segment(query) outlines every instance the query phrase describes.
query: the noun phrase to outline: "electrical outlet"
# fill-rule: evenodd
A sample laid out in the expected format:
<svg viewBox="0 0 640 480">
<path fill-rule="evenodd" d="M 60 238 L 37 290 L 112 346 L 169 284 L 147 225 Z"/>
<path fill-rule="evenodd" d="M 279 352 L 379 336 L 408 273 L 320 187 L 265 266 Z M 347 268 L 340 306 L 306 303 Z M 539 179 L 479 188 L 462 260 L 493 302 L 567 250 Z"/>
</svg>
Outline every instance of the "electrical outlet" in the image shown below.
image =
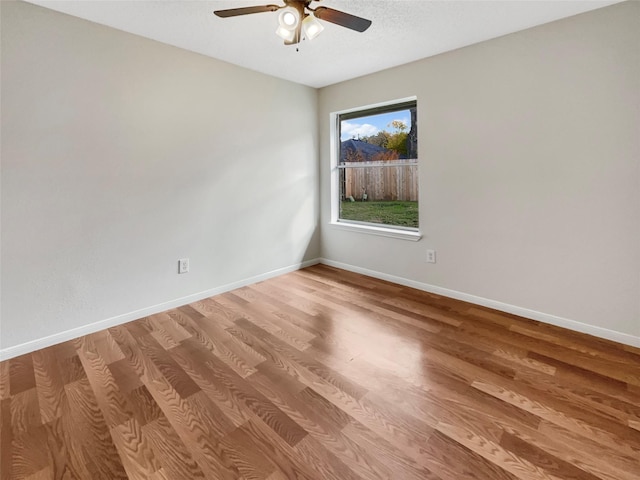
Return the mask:
<svg viewBox="0 0 640 480">
<path fill-rule="evenodd" d="M 436 251 L 434 250 L 427 250 L 427 254 L 426 259 L 427 263 L 436 263 Z"/>
<path fill-rule="evenodd" d="M 183 259 L 179 259 L 178 264 L 178 273 L 181 274 L 188 273 L 189 271 L 189 261 L 188 257 Z"/>
</svg>

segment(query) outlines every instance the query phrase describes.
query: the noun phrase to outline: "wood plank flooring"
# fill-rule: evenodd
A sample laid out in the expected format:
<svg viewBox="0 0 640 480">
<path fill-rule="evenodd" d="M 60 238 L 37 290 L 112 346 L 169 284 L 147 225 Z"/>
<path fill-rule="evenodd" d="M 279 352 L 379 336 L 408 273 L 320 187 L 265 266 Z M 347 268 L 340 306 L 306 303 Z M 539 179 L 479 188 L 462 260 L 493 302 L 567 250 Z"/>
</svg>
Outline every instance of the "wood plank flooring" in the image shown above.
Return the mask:
<svg viewBox="0 0 640 480">
<path fill-rule="evenodd" d="M 0 363 L 0 480 L 84 479 L 347 480 L 463 480 L 467 479 L 508 480 L 638 480 L 640 476 L 640 350 L 326 266 L 318 265 Z"/>
</svg>

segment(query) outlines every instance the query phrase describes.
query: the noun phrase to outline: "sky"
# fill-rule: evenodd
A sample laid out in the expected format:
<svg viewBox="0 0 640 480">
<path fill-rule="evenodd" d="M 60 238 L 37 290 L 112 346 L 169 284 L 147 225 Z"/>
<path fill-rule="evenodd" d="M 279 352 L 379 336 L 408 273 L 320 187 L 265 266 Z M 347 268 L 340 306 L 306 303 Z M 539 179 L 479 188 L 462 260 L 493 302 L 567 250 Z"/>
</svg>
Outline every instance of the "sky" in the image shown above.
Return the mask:
<svg viewBox="0 0 640 480">
<path fill-rule="evenodd" d="M 341 122 L 341 142 L 353 138 L 375 135 L 382 130 L 386 130 L 390 132 L 394 131 L 392 127 L 388 126 L 393 120 L 400 120 L 407 125 L 407 132 L 411 126 L 409 110 L 399 111 L 346 120 Z"/>
</svg>

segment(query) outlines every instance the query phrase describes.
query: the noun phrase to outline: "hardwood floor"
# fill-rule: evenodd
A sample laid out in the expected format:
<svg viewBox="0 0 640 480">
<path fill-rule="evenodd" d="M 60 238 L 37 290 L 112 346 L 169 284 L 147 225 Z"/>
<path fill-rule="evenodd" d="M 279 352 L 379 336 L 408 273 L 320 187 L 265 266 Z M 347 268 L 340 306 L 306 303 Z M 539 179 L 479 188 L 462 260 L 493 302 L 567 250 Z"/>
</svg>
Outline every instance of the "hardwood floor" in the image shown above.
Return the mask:
<svg viewBox="0 0 640 480">
<path fill-rule="evenodd" d="M 319 265 L 0 363 L 1 479 L 242 479 L 246 480 L 509 479 L 639 480 L 640 476 L 640 350 L 329 267 Z"/>
</svg>

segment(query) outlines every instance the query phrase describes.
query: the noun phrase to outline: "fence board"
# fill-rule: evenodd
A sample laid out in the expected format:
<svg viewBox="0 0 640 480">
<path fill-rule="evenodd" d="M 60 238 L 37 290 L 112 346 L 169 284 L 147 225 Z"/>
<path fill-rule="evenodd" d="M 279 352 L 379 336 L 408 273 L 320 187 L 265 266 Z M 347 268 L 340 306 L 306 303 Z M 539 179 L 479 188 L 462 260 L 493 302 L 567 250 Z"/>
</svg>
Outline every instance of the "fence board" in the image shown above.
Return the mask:
<svg viewBox="0 0 640 480">
<path fill-rule="evenodd" d="M 384 162 L 385 166 L 380 165 L 380 162 L 345 162 L 341 164 L 345 166 L 342 177 L 343 181 L 342 191 L 345 199 L 351 197 L 357 200 L 362 200 L 365 192 L 369 201 L 390 201 L 394 200 L 405 201 L 418 201 L 418 178 L 417 165 L 410 163 L 414 160 L 396 160 Z"/>
</svg>

